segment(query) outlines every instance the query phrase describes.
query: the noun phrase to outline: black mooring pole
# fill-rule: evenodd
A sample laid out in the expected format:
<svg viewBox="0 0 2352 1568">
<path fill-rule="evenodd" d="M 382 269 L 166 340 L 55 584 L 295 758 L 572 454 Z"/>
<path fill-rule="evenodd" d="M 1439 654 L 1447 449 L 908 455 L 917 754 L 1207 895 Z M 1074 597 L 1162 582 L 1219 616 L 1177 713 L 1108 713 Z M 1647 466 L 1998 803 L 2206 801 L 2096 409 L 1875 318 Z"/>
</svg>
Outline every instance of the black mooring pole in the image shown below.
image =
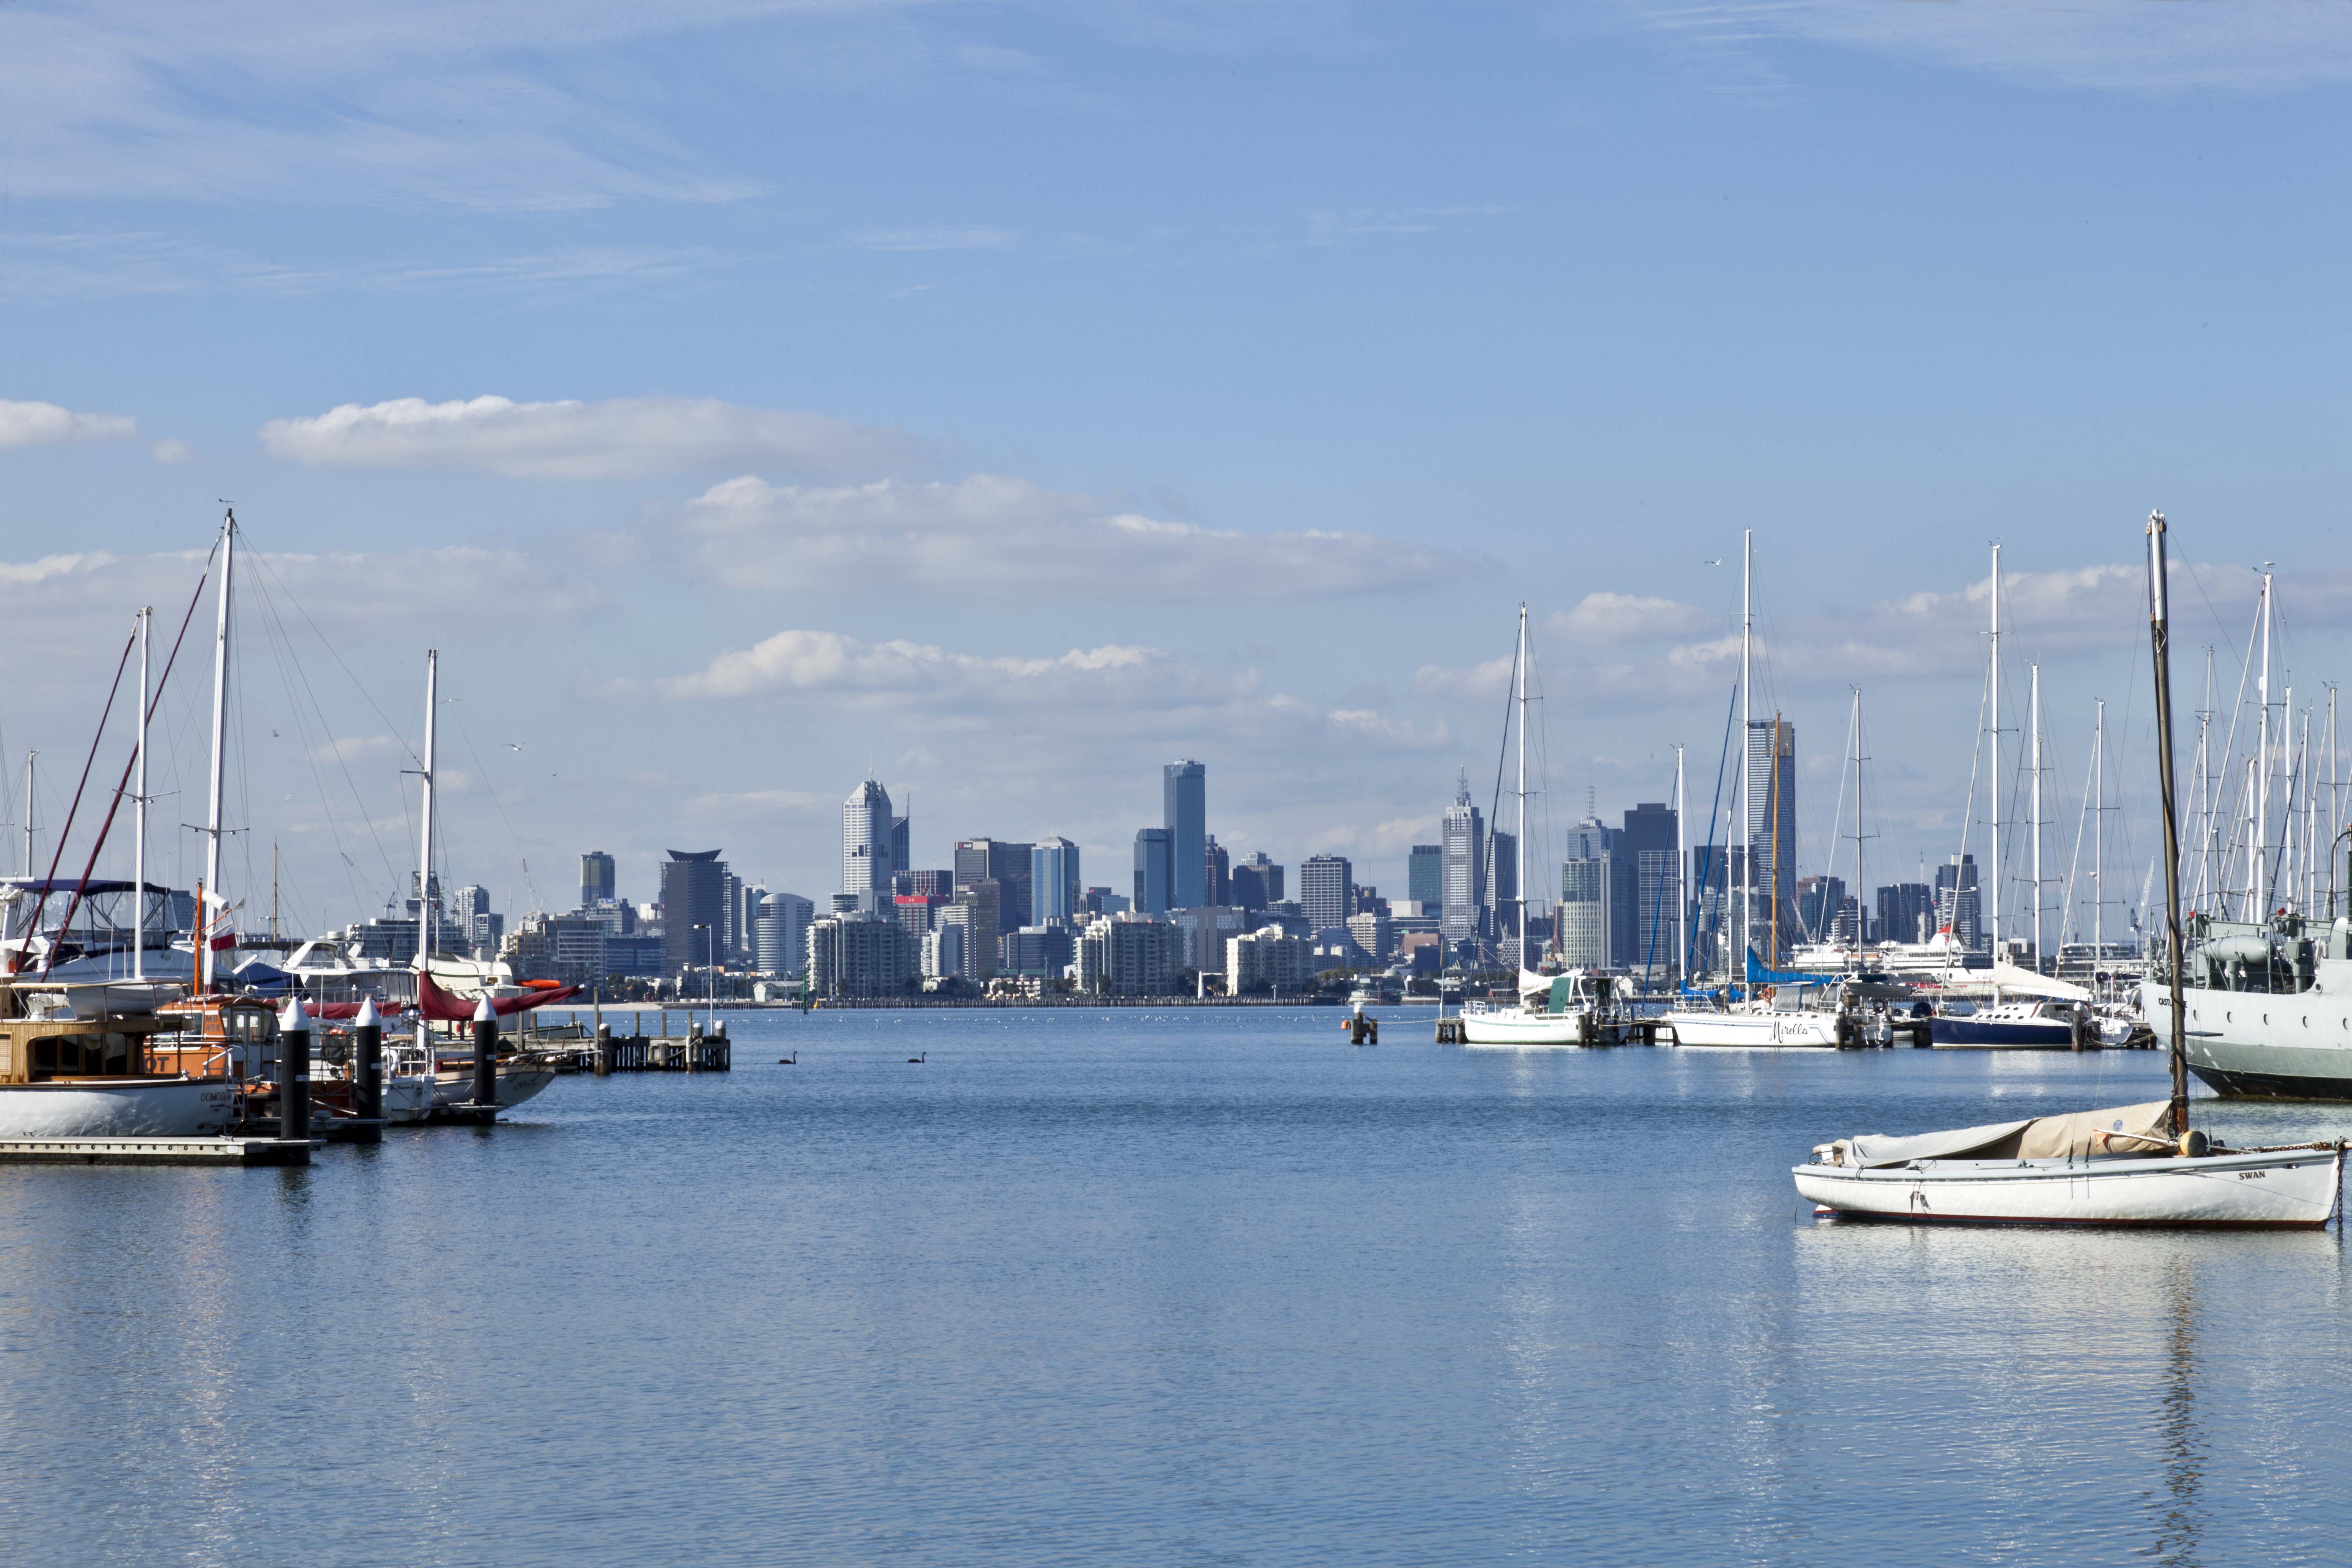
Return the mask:
<svg viewBox="0 0 2352 1568">
<path fill-rule="evenodd" d="M 307 1142 L 310 1137 L 309 1072 L 310 1050 L 310 1024 L 299 994 L 289 1001 L 279 1018 L 278 1074 L 278 1132 L 280 1139 Z"/>
<path fill-rule="evenodd" d="M 474 1054 L 474 1105 L 485 1112 L 495 1110 L 498 1103 L 496 1075 L 499 1030 L 497 1016 L 486 994 L 478 1003 L 473 1019 Z"/>
<path fill-rule="evenodd" d="M 382 1029 L 380 1016 L 372 997 L 364 999 L 355 1020 L 354 1036 L 356 1053 L 356 1116 L 366 1121 L 380 1121 L 383 1117 L 383 1085 Z"/>
</svg>

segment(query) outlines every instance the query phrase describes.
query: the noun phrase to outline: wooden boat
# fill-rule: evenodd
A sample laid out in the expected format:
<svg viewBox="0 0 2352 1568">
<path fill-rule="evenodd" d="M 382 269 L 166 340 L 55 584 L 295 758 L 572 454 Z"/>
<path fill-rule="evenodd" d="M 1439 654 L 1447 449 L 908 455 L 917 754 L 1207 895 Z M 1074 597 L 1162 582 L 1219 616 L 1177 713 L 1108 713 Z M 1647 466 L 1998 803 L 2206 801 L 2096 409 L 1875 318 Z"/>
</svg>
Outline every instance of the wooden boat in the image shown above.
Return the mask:
<svg viewBox="0 0 2352 1568">
<path fill-rule="evenodd" d="M 152 1013 L 85 1016 L 68 1004 L 37 1004 L 26 987 L 0 987 L 0 1140 L 208 1136 L 225 1132 L 235 1114 L 234 1094 L 223 1081 L 185 1076 L 152 1058 L 150 1043 L 163 1026 Z"/>
</svg>

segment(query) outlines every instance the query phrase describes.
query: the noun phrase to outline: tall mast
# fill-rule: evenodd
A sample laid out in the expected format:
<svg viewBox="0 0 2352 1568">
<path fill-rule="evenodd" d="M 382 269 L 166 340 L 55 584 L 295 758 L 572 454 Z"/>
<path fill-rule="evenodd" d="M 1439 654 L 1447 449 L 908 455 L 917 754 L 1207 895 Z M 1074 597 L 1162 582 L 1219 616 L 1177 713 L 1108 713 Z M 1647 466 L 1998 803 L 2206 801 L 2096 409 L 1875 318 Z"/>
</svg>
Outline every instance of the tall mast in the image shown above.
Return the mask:
<svg viewBox="0 0 2352 1568">
<path fill-rule="evenodd" d="M 35 830 L 34 809 L 37 751 L 28 751 L 26 768 L 26 787 L 24 833 L 24 877 L 29 879 L 33 876 Z"/>
<path fill-rule="evenodd" d="M 2215 864 L 2215 807 L 2210 755 L 2210 731 L 2213 715 L 2214 649 L 2210 644 L 2205 650 L 2205 701 L 2199 713 L 2200 731 L 2196 767 L 2196 807 L 2200 816 L 2199 833 L 2200 862 L 2197 896 L 2201 902 L 2212 888 Z"/>
<path fill-rule="evenodd" d="M 226 908 L 220 874 L 225 797 L 226 722 L 236 527 L 233 510 L 226 515 L 222 531 L 222 573 L 218 595 L 214 668 L 213 722 L 205 855 L 205 889 L 216 904 Z M 207 993 L 214 989 L 215 964 L 211 940 L 212 922 L 200 906 L 195 919 L 202 989 Z"/>
<path fill-rule="evenodd" d="M 133 980 L 143 980 L 144 932 L 146 921 L 146 854 L 148 833 L 147 749 L 149 708 L 149 638 L 152 607 L 142 607 L 138 613 L 140 673 L 134 812 Z"/>
<path fill-rule="evenodd" d="M 2001 902 L 2002 879 L 2001 801 L 2004 783 L 2000 763 L 2000 545 L 1992 545 L 1990 606 L 1990 704 L 1991 725 L 1991 855 L 1989 912 L 1990 941 L 1996 964 L 2001 958 Z"/>
<path fill-rule="evenodd" d="M 1674 874 L 1670 880 L 1675 900 L 1677 949 L 1679 956 L 1675 970 L 1678 987 L 1688 987 L 1690 951 L 1688 928 L 1689 902 L 1684 885 L 1685 868 L 1686 864 L 1686 810 L 1683 746 L 1677 744 L 1675 796 L 1676 821 L 1676 849 Z"/>
<path fill-rule="evenodd" d="M 2104 756 L 2104 700 L 2097 700 L 2095 727 L 2095 748 L 2093 763 L 2094 834 L 2094 867 L 2092 877 L 2095 897 L 2093 928 L 2095 973 L 2104 963 L 2103 921 L 2104 896 L 2104 861 L 2103 851 L 2104 798 L 2103 767 Z"/>
<path fill-rule="evenodd" d="M 2029 763 L 2030 775 L 2029 820 L 2032 843 L 2030 859 L 2033 895 L 2030 929 L 2032 942 L 2035 973 L 2042 973 L 2044 955 L 2042 923 L 2042 746 L 2040 722 L 2039 666 L 2037 661 L 2030 665 L 2029 699 Z"/>
<path fill-rule="evenodd" d="M 1740 691 L 1742 761 L 1739 775 L 1740 798 L 1738 823 L 1739 833 L 1738 868 L 1740 891 L 1737 912 L 1738 984 L 1746 987 L 1753 910 L 1752 835 L 1748 819 L 1752 805 L 1752 736 L 1750 731 L 1750 692 L 1753 530 L 1743 531 L 1743 547 Z"/>
<path fill-rule="evenodd" d="M 2261 592 L 2261 668 L 2257 696 L 2261 705 L 2258 735 L 2258 765 L 2255 777 L 2253 861 L 2248 902 L 2250 921 L 2267 920 L 2271 889 L 2269 872 L 2269 784 L 2272 762 L 2270 697 L 2272 632 L 2272 574 L 2263 571 Z"/>
<path fill-rule="evenodd" d="M 2155 685 L 2158 777 L 2164 839 L 2167 908 L 2166 934 L 2168 955 L 2172 1131 L 2180 1138 L 2188 1132 L 2189 1106 L 2185 1049 L 2185 1012 L 2182 969 L 2183 951 L 2179 879 L 2179 836 L 2175 812 L 2168 657 L 2168 613 L 2164 520 L 2160 512 L 2152 512 L 2148 525 L 2151 612 L 2151 646 Z"/>
<path fill-rule="evenodd" d="M 1853 732 L 1855 879 L 1854 892 L 1856 919 L 1853 941 L 1857 951 L 1863 946 L 1866 933 L 1866 919 L 1862 896 L 1866 885 L 1864 871 L 1862 782 L 1862 738 L 1860 731 L 1860 712 L 1861 694 L 1858 687 L 1853 692 L 1851 727 Z"/>
<path fill-rule="evenodd" d="M 421 779 L 421 818 L 418 881 L 418 942 L 416 965 L 420 976 L 426 972 L 433 937 L 432 930 L 431 868 L 435 795 L 436 694 L 437 689 L 437 650 L 427 650 L 423 765 Z"/>
<path fill-rule="evenodd" d="M 1527 889 L 1528 815 L 1528 740 L 1527 734 L 1528 681 L 1528 613 L 1525 602 L 1519 606 L 1517 663 L 1518 686 L 1517 833 L 1515 847 L 1515 886 L 1517 910 L 1517 967 L 1523 971 L 1531 967 L 1528 961 L 1528 928 Z"/>
</svg>

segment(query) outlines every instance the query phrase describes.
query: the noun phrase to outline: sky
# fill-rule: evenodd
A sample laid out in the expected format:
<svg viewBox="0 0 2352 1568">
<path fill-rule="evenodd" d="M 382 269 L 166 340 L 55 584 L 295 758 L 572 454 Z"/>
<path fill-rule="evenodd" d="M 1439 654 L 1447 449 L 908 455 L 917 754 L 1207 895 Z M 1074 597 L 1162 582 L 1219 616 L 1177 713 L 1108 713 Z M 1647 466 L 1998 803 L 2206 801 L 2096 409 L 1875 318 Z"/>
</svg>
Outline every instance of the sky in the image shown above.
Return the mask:
<svg viewBox="0 0 2352 1568">
<path fill-rule="evenodd" d="M 2136 902 L 2153 851 L 2143 525 L 2169 517 L 2186 728 L 2214 647 L 2220 731 L 2233 719 L 2261 563 L 2278 570 L 2276 681 L 2317 712 L 2347 650 L 2344 137 L 2352 13 L 2315 5 L 1518 3 L 1435 6 L 1299 0 L 986 4 L 733 0 L 458 5 L 11 0 L 0 8 L 0 571 L 16 634 L 0 651 L 0 808 L 21 829 L 24 752 L 37 750 L 36 856 L 50 859 L 138 605 L 154 605 L 159 668 L 229 503 L 241 529 L 229 773 L 232 895 L 310 931 L 379 910 L 414 863 L 425 650 L 441 655 L 442 876 L 488 886 L 502 910 L 569 907 L 582 849 L 613 851 L 625 894 L 650 900 L 663 850 L 720 847 L 741 875 L 821 900 L 839 883 L 840 802 L 870 771 L 912 815 L 919 866 L 971 836 L 1077 840 L 1087 882 L 1125 888 L 1134 829 L 1159 821 L 1161 763 L 1206 763 L 1211 830 L 1236 855 L 1340 853 L 1392 895 L 1460 775 L 1493 806 L 1517 606 L 1528 605 L 1541 697 L 1534 835 L 1670 795 L 1680 745 L 1696 819 L 1714 799 L 1737 661 L 1741 533 L 1755 532 L 1756 707 L 1797 725 L 1803 868 L 1853 870 L 1848 718 L 1861 690 L 1864 882 L 1907 879 L 1965 846 L 1986 860 L 1994 784 L 1981 719 L 1990 547 L 2005 559 L 2004 798 L 2018 817 L 2030 662 L 2042 667 L 2051 905 L 2090 896 L 2077 852 L 2095 703 L 2108 703 L 2109 899 Z M 207 600 L 158 706 L 151 856 L 181 886 L 199 864 L 211 656 Z M 118 698 L 62 865 L 78 870 L 130 741 Z"/>
</svg>

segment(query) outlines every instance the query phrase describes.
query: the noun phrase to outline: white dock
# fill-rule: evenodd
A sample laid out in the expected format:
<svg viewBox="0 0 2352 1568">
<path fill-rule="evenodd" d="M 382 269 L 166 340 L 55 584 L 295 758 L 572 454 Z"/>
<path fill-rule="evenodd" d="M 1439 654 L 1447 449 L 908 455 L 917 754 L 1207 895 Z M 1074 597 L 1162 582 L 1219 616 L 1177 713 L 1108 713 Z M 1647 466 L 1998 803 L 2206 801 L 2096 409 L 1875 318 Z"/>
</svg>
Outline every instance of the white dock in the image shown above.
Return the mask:
<svg viewBox="0 0 2352 1568">
<path fill-rule="evenodd" d="M 187 1137 L 184 1138 L 36 1139 L 0 1141 L 0 1163 L 176 1164 L 263 1166 L 309 1164 L 313 1148 L 322 1147 L 325 1140 L 287 1140 L 255 1137 Z"/>
</svg>

